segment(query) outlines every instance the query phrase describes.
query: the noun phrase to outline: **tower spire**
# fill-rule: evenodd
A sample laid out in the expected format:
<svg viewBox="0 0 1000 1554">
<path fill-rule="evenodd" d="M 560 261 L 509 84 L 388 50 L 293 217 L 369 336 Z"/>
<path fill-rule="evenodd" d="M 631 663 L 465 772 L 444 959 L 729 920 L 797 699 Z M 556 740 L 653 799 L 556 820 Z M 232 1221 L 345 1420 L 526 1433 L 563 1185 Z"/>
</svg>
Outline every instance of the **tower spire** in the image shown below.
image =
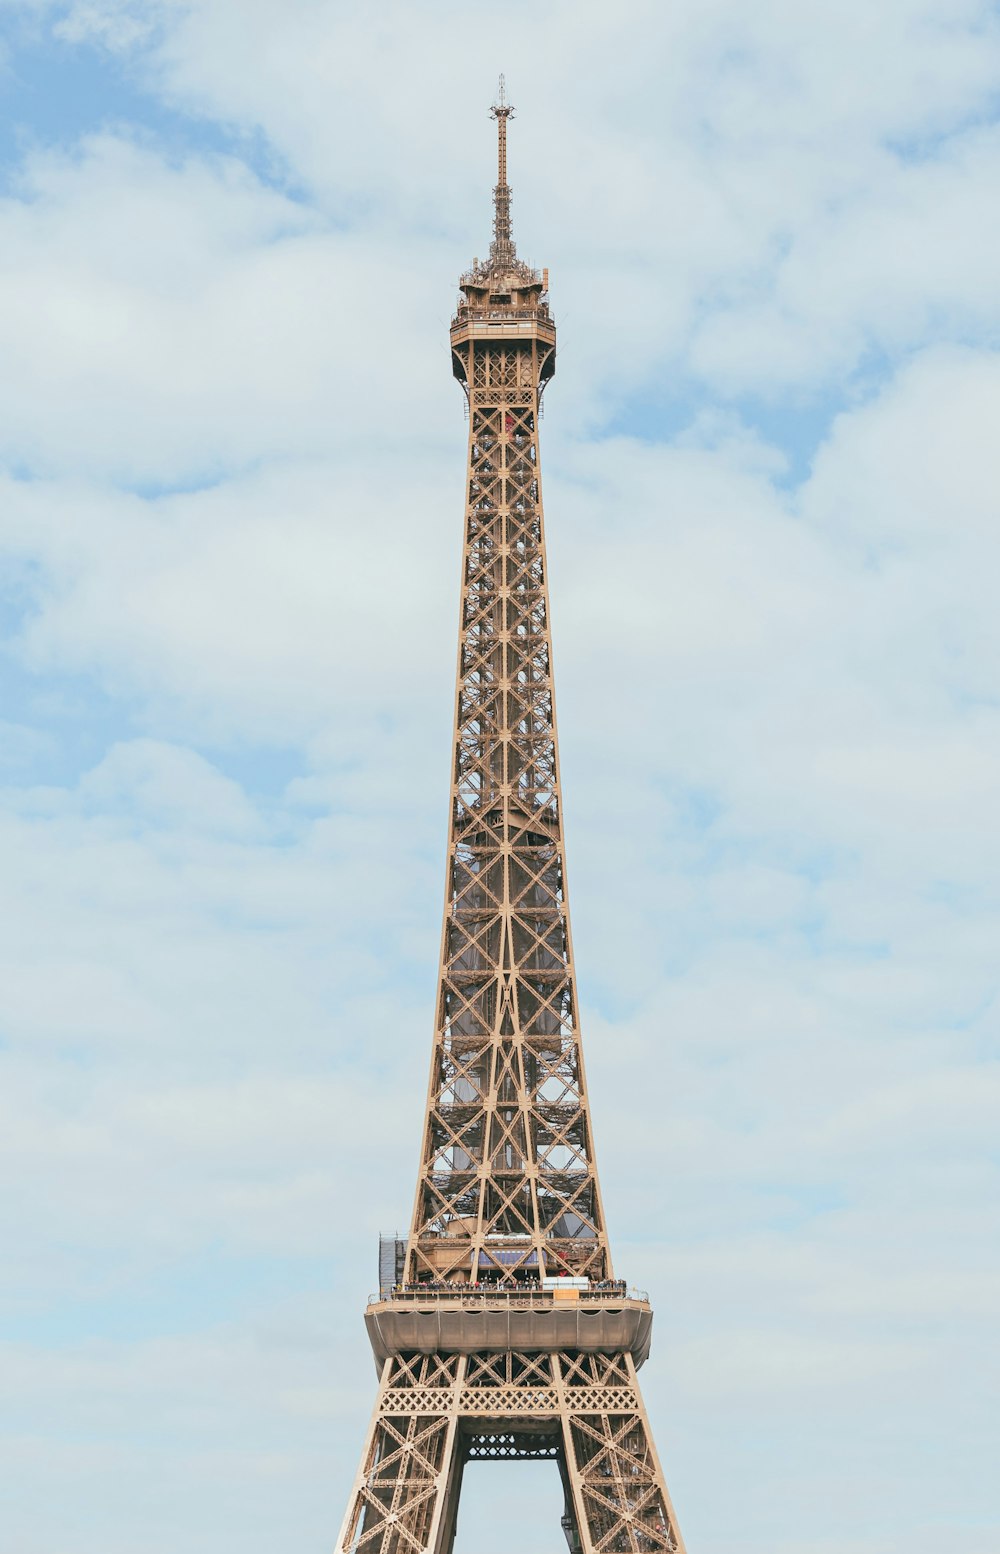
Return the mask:
<svg viewBox="0 0 1000 1554">
<path fill-rule="evenodd" d="M 512 236 L 510 207 L 511 203 L 511 192 L 507 180 L 507 121 L 515 115 L 514 107 L 506 100 L 505 78 L 502 73 L 499 78 L 497 98 L 491 108 L 491 115 L 497 120 L 498 134 L 498 180 L 494 192 L 494 234 L 490 252 L 491 264 L 498 268 L 509 268 L 516 261 L 516 252 Z"/>
</svg>

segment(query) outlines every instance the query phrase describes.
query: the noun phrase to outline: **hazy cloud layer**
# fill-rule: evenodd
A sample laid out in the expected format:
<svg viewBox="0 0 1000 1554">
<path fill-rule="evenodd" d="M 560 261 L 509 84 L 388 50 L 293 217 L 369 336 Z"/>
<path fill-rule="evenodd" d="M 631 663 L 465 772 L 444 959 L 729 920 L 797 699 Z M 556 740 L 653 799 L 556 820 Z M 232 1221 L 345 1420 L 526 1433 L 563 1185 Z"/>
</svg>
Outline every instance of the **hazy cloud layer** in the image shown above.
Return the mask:
<svg viewBox="0 0 1000 1554">
<path fill-rule="evenodd" d="M 380 1232 L 404 1227 L 410 1208 L 438 953 L 465 428 L 445 345 L 456 274 L 488 241 L 493 76 L 504 68 L 520 112 L 511 134 L 516 231 L 523 252 L 551 266 L 561 357 L 542 429 L 574 916 L 600 1162 L 621 1272 L 653 1292 L 659 1336 L 643 1382 L 691 1554 L 905 1554 L 927 1542 L 960 1554 L 1000 1554 L 996 1487 L 997 1115 L 1000 457 L 999 17 L 971 0 L 826 5 L 508 6 L 499 52 L 495 16 L 452 4 L 371 9 L 316 0 L 0 0 L 7 118 L 0 206 L 0 858 L 0 1100 L 3 1452 L 17 1487 L 4 1513 L 11 1554 L 257 1554 L 332 1546 L 375 1385 L 359 1319 Z M 559 1492 L 541 1467 L 471 1475 L 457 1554 L 490 1554 L 535 1525 L 558 1537 Z"/>
</svg>

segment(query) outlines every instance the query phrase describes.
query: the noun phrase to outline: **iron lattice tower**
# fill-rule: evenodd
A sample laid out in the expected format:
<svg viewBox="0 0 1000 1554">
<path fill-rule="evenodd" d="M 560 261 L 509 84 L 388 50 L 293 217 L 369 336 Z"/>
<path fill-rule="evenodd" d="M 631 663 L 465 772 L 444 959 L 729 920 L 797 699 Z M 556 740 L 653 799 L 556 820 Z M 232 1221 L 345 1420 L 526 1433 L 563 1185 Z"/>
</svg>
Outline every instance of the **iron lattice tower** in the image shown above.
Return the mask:
<svg viewBox="0 0 1000 1554">
<path fill-rule="evenodd" d="M 511 109 L 502 80 L 497 104 L 499 168 L 490 259 L 465 273 L 451 333 L 453 369 L 469 401 L 469 431 L 465 538 L 449 849 L 438 1006 L 420 1169 L 409 1238 L 382 1248 L 379 1291 L 365 1314 L 380 1378 L 377 1399 L 338 1545 L 338 1554 L 452 1554 L 464 1463 L 471 1459 L 552 1458 L 559 1466 L 565 1497 L 563 1526 L 572 1554 L 685 1554 L 635 1373 L 648 1355 L 652 1314 L 647 1298 L 614 1279 L 595 1161 L 581 1047 L 565 872 L 538 442 L 541 396 L 555 368 L 556 332 L 548 302 L 547 279 L 518 258 L 511 231 L 505 148 Z"/>
</svg>

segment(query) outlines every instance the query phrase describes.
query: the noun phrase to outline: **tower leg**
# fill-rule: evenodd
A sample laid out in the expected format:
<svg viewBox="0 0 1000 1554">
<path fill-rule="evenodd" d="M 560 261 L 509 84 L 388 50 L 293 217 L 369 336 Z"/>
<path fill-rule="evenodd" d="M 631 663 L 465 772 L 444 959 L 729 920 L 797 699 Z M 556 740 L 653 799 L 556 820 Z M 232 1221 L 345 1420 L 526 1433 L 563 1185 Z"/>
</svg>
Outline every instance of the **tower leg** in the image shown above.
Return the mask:
<svg viewBox="0 0 1000 1554">
<path fill-rule="evenodd" d="M 565 1495 L 563 1526 L 571 1554 L 687 1554 L 654 1446 L 631 1354 L 570 1351 L 526 1355 L 509 1351 L 472 1354 L 394 1354 L 385 1362 L 374 1413 L 338 1546 L 338 1554 L 453 1554 L 465 1456 L 528 1457 L 548 1456 L 557 1459 Z"/>
<path fill-rule="evenodd" d="M 462 1467 L 457 1449 L 458 1399 L 466 1364 L 464 1357 L 431 1355 L 393 1355 L 385 1362 L 371 1423 L 337 1547 L 340 1554 L 449 1554 L 453 1542 Z"/>
<path fill-rule="evenodd" d="M 440 1531 L 436 1545 L 432 1546 L 437 1554 L 453 1554 L 457 1531 L 459 1506 L 464 1472 L 464 1458 L 457 1442 L 453 1445 L 452 1464 L 447 1491 L 445 1495 L 442 1513 Z"/>
<path fill-rule="evenodd" d="M 564 1432 L 563 1449 L 559 1459 L 559 1465 L 564 1497 L 564 1511 L 560 1520 L 570 1554 L 582 1554 L 583 1546 L 577 1516 L 577 1498 L 576 1490 L 569 1471 Z"/>
<path fill-rule="evenodd" d="M 602 1554 L 610 1549 L 623 1554 L 687 1554 L 655 1449 L 631 1355 L 561 1355 L 554 1357 L 561 1402 L 568 1514 L 563 1523 L 573 1554 Z"/>
</svg>

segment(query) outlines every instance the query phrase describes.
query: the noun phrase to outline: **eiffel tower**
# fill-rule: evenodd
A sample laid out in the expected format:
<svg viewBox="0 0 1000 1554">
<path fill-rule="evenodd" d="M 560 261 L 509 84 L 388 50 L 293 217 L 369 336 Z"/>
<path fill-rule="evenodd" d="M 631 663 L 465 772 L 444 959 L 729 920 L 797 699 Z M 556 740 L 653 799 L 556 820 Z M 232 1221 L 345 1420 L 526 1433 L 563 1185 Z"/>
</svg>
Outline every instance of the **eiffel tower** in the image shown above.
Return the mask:
<svg viewBox="0 0 1000 1554">
<path fill-rule="evenodd" d="M 378 1393 L 338 1545 L 339 1554 L 452 1554 L 464 1466 L 470 1460 L 550 1459 L 559 1467 L 565 1503 L 562 1525 L 571 1554 L 685 1554 L 635 1374 L 649 1353 L 652 1312 L 646 1296 L 614 1278 L 595 1159 L 580 1039 L 564 855 L 538 440 L 542 394 L 556 367 L 556 331 L 548 300 L 548 277 L 516 257 L 505 154 L 510 117 L 502 76 L 497 104 L 499 167 L 489 259 L 464 273 L 451 333 L 453 371 L 467 398 L 469 421 L 464 556 L 449 847 L 437 1014 L 419 1174 L 409 1237 L 380 1247 L 380 1290 L 364 1315 L 379 1374 Z"/>
</svg>

